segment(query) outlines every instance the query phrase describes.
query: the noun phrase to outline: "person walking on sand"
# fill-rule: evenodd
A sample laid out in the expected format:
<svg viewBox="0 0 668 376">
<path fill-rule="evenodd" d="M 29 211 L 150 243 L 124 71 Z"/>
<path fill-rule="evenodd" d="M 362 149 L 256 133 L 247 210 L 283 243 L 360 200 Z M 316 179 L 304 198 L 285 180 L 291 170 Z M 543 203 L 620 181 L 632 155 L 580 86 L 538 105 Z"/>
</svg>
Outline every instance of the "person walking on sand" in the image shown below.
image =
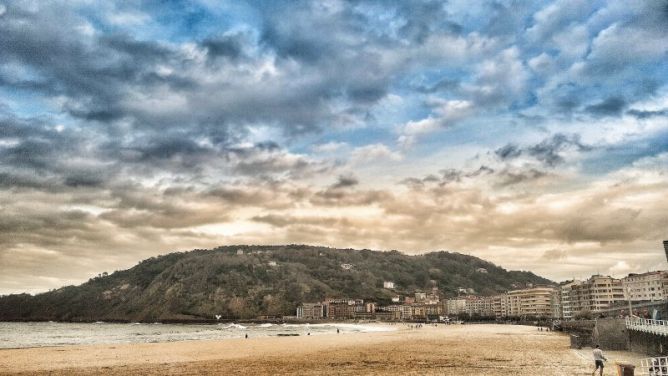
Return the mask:
<svg viewBox="0 0 668 376">
<path fill-rule="evenodd" d="M 600 367 L 600 371 L 599 376 L 603 376 L 604 361 L 607 361 L 607 359 L 604 355 L 599 345 L 596 345 L 595 349 L 593 350 L 593 354 L 595 362 L 595 369 L 592 374 L 592 376 L 595 376 L 596 372 Z"/>
</svg>

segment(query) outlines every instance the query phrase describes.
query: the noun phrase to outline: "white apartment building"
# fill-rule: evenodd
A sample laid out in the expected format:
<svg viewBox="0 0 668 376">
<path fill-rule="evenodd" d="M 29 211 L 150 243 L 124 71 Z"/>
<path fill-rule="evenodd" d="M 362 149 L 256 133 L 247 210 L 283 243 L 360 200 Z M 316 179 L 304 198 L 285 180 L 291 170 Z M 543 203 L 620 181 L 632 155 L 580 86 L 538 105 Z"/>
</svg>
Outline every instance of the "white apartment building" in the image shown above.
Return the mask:
<svg viewBox="0 0 668 376">
<path fill-rule="evenodd" d="M 625 299 L 636 302 L 641 301 L 659 301 L 668 299 L 668 271 L 655 271 L 641 274 L 630 274 L 626 277 L 622 279 L 622 283 Z"/>
<path fill-rule="evenodd" d="M 494 312 L 492 306 L 492 297 L 468 297 L 465 301 L 465 310 L 468 314 L 472 315 L 477 314 L 481 316 L 493 316 Z"/>
<path fill-rule="evenodd" d="M 573 318 L 578 312 L 587 311 L 594 313 L 602 311 L 608 308 L 613 304 L 625 300 L 622 283 L 621 279 L 616 279 L 609 276 L 594 275 L 585 281 L 574 281 L 561 287 L 561 296 L 562 314 L 563 318 L 568 319 Z"/>
<path fill-rule="evenodd" d="M 448 315 L 455 315 L 466 312 L 466 300 L 462 298 L 457 298 L 455 299 L 447 299 L 446 302 L 446 310 Z"/>
<path fill-rule="evenodd" d="M 507 299 L 505 293 L 500 295 L 496 295 L 491 297 L 492 310 L 495 316 L 499 318 L 508 316 L 507 309 Z"/>
<path fill-rule="evenodd" d="M 565 319 L 571 319 L 576 312 L 577 314 L 577 305 L 575 293 L 573 289 L 574 286 L 578 286 L 582 284 L 582 281 L 578 280 L 576 280 L 562 284 L 560 288 L 561 312 L 561 317 Z"/>
<path fill-rule="evenodd" d="M 557 295 L 557 290 L 553 287 L 548 286 L 544 287 L 536 287 L 525 289 L 510 291 L 506 294 L 506 310 L 507 316 L 529 316 L 550 317 L 554 316 L 553 306 Z"/>
<path fill-rule="evenodd" d="M 621 280 L 606 276 L 594 275 L 587 282 L 589 286 L 589 309 L 593 312 L 597 312 L 609 308 L 611 304 L 624 300 L 623 286 Z"/>
</svg>

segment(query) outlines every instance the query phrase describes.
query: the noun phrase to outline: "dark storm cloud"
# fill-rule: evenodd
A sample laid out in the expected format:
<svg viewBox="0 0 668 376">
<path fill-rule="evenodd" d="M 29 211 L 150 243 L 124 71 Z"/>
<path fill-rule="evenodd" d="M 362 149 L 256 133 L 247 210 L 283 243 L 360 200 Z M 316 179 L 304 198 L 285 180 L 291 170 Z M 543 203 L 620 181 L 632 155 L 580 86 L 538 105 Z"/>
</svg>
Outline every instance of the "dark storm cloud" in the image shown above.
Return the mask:
<svg viewBox="0 0 668 376">
<path fill-rule="evenodd" d="M 337 182 L 330 186 L 332 189 L 336 189 L 347 188 L 355 186 L 359 184 L 359 180 L 354 176 L 350 175 L 346 176 L 347 175 L 341 175 L 340 177 L 339 175 Z"/>
<path fill-rule="evenodd" d="M 118 171 L 117 167 L 108 165 L 103 168 L 98 167 L 99 161 L 82 148 L 86 141 L 82 133 L 66 129 L 58 129 L 53 125 L 38 118 L 18 118 L 10 116 L 0 117 L 0 143 L 6 143 L 0 146 L 0 186 L 4 188 L 20 188 L 41 190 L 49 192 L 63 192 L 69 188 L 96 187 L 101 186 L 115 175 Z M 85 163 L 79 160 L 86 158 Z"/>
<path fill-rule="evenodd" d="M 668 109 L 656 110 L 651 111 L 647 110 L 642 110 L 632 109 L 626 112 L 626 113 L 639 119 L 646 119 L 656 117 L 668 117 Z"/>
<path fill-rule="evenodd" d="M 527 182 L 532 182 L 544 177 L 548 176 L 548 173 L 534 168 L 524 169 L 525 170 L 517 169 L 513 169 L 507 168 L 498 172 L 497 177 L 497 185 L 504 187 Z"/>
<path fill-rule="evenodd" d="M 359 46 L 343 46 L 332 41 L 331 49 L 321 44 L 328 37 L 318 37 L 317 33 L 300 33 L 272 31 L 272 22 L 267 22 L 264 41 L 271 47 L 263 52 L 249 36 L 241 34 L 208 36 L 195 45 L 211 59 L 229 60 L 204 65 L 188 51 L 172 44 L 136 39 L 124 33 L 86 35 L 78 27 L 85 20 L 65 7 L 43 5 L 37 12 L 9 9 L 0 25 L 0 46 L 3 51 L 0 62 L 24 66 L 31 74 L 11 80 L 3 73 L 0 83 L 7 87 L 32 91 L 49 96 L 63 95 L 62 108 L 74 118 L 102 123 L 99 127 L 100 132 L 113 132 L 115 127 L 109 125 L 124 120 L 146 133 L 153 132 L 162 136 L 186 125 L 192 133 L 197 133 L 218 142 L 244 134 L 250 125 L 268 123 L 291 135 L 316 131 L 326 124 L 343 118 L 327 104 L 338 97 L 348 102 L 350 108 L 360 107 L 356 112 L 365 116 L 369 112 L 364 109 L 386 95 L 391 73 L 375 66 L 376 55 L 365 52 L 363 35 L 358 37 Z M 253 71 L 264 63 L 273 52 L 287 59 L 293 52 L 308 56 L 314 62 L 324 55 L 331 58 L 310 67 L 279 65 L 275 68 L 286 71 L 280 75 L 268 75 L 259 82 Z M 363 22 L 350 20 L 347 13 L 335 21 L 339 31 L 358 24 L 355 30 L 362 32 Z M 309 12 L 290 17 L 295 28 L 309 28 Z M 248 66 L 230 65 L 242 57 Z M 221 77 L 216 85 L 209 84 L 210 77 Z M 343 58 L 347 51 L 357 51 L 354 56 Z M 246 48 L 256 51 L 252 57 L 246 54 Z M 352 113 L 344 107 L 345 115 L 349 117 Z"/>
<path fill-rule="evenodd" d="M 460 81 L 455 79 L 444 78 L 431 85 L 417 85 L 413 88 L 419 92 L 429 94 L 441 92 L 445 92 L 456 91 L 460 89 Z"/>
<path fill-rule="evenodd" d="M 548 166 L 552 167 L 563 162 L 564 160 L 561 154 L 566 150 L 585 151 L 590 151 L 592 147 L 584 144 L 580 141 L 580 137 L 576 134 L 572 135 L 567 135 L 558 133 L 549 138 L 545 139 L 539 143 L 531 146 L 521 147 L 514 144 L 508 144 L 494 151 L 495 155 L 501 160 L 508 160 L 516 158 L 524 154 L 528 155 L 542 162 Z"/>
<path fill-rule="evenodd" d="M 502 160 L 511 159 L 519 156 L 522 152 L 518 145 L 512 144 L 508 144 L 496 150 L 495 149 L 495 154 Z"/>
<path fill-rule="evenodd" d="M 579 135 L 572 135 L 556 134 L 551 138 L 544 140 L 540 143 L 530 147 L 527 150 L 528 154 L 545 163 L 550 166 L 563 162 L 563 158 L 560 153 L 566 149 L 572 148 L 578 151 L 587 151 L 592 149 L 588 146 L 581 143 Z"/>
<path fill-rule="evenodd" d="M 235 60 L 241 57 L 243 53 L 243 47 L 246 42 L 241 35 L 224 35 L 222 36 L 205 38 L 200 44 L 207 50 L 208 57 L 213 59 L 220 58 L 226 58 Z"/>
<path fill-rule="evenodd" d="M 626 100 L 621 97 L 612 96 L 596 104 L 590 105 L 585 108 L 585 111 L 590 113 L 594 115 L 605 116 L 617 116 L 621 115 L 623 110 L 626 108 L 627 104 Z"/>
</svg>

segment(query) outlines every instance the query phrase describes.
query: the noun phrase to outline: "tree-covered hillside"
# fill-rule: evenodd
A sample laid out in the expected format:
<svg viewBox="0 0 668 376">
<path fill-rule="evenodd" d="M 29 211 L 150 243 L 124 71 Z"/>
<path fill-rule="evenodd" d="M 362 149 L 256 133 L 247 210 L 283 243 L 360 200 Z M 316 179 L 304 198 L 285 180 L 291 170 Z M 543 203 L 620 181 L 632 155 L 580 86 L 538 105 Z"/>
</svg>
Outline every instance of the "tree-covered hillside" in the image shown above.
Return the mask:
<svg viewBox="0 0 668 376">
<path fill-rule="evenodd" d="M 393 296 L 430 290 L 436 285 L 443 297 L 456 296 L 459 288 L 473 289 L 477 294 L 488 295 L 531 284 L 548 284 L 552 282 L 529 272 L 508 271 L 478 258 L 457 253 L 437 252 L 414 256 L 405 255 L 396 251 L 384 252 L 366 250 L 336 249 L 298 245 L 282 246 L 230 246 L 207 250 L 173 253 L 144 260 L 133 268 L 94 278 L 79 286 L 70 286 L 34 296 L 23 294 L 0 297 L 0 320 L 59 320 L 66 321 L 125 320 L 140 321 L 209 319 L 218 314 L 228 318 L 254 318 L 261 315 L 276 316 L 294 314 L 297 304 L 306 301 L 319 301 L 325 298 L 346 297 L 368 299 L 387 304 Z M 383 288 L 383 281 L 395 282 L 395 290 L 388 290 Z"/>
</svg>

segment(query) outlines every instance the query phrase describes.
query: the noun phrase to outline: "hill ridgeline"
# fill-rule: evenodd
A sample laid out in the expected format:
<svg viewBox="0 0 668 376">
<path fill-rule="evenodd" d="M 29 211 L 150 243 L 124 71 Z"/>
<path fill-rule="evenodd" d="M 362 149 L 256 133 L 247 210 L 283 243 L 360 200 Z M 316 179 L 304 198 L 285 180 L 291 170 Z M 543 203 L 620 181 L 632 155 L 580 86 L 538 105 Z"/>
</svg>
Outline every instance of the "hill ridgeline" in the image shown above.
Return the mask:
<svg viewBox="0 0 668 376">
<path fill-rule="evenodd" d="M 294 315 L 296 307 L 302 302 L 314 302 L 329 298 L 359 298 L 387 305 L 396 295 L 411 295 L 417 291 L 429 291 L 436 286 L 443 298 L 456 296 L 461 288 L 483 295 L 490 295 L 533 284 L 552 284 L 549 280 L 526 271 L 508 271 L 476 257 L 450 252 L 436 252 L 419 255 L 408 255 L 395 251 L 384 252 L 367 250 L 337 249 L 299 245 L 280 246 L 227 246 L 214 249 L 172 253 L 148 259 L 129 269 L 108 274 L 104 273 L 78 286 L 69 286 L 37 295 L 19 294 L 0 297 L 0 321 L 30 320 L 79 321 L 152 321 L 171 320 L 195 321 L 210 319 L 217 314 L 229 319 L 252 319 L 261 316 Z M 394 282 L 394 289 L 383 289 L 384 281 Z"/>
</svg>

